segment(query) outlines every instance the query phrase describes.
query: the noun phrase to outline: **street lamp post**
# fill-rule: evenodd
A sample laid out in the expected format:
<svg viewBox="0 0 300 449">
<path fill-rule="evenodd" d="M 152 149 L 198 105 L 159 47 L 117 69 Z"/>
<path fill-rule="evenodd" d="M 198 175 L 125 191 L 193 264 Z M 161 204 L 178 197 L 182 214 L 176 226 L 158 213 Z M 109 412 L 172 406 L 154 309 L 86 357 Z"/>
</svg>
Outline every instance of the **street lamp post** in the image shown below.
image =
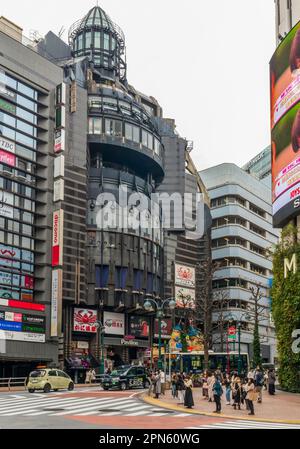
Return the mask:
<svg viewBox="0 0 300 449">
<path fill-rule="evenodd" d="M 238 330 L 238 374 L 240 377 L 241 371 L 241 323 L 240 320 L 237 324 Z"/>
<path fill-rule="evenodd" d="M 155 300 L 151 298 L 147 298 L 144 304 L 144 309 L 148 311 L 152 311 L 152 304 L 154 304 L 156 308 L 156 316 L 158 320 L 158 350 L 159 354 L 158 361 L 158 369 L 162 369 L 163 365 L 162 359 L 161 356 L 161 322 L 162 318 L 164 315 L 164 308 L 167 304 L 172 311 L 176 306 L 176 301 L 172 298 L 168 298 L 166 299 L 161 303 L 160 304 Z"/>
<path fill-rule="evenodd" d="M 105 328 L 102 323 L 101 321 L 97 321 L 96 326 L 97 324 L 99 335 L 99 344 L 101 352 L 100 365 L 100 374 L 104 374 L 105 369 L 104 362 L 104 332 Z"/>
</svg>

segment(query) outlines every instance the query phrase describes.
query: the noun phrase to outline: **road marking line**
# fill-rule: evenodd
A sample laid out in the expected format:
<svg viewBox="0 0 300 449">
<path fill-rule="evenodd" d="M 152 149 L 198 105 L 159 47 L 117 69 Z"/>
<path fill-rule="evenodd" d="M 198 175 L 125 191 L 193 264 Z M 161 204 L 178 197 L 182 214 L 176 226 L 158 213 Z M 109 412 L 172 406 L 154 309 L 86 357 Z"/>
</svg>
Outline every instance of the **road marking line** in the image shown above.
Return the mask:
<svg viewBox="0 0 300 449">
<path fill-rule="evenodd" d="M 77 411 L 75 410 L 79 407 L 73 407 L 72 410 L 67 411 L 53 414 L 53 415 L 58 416 L 60 416 L 66 414 L 75 414 L 75 412 L 82 412 L 91 410 L 92 407 L 90 406 L 86 406 L 88 407 L 80 408 Z M 119 399 L 103 401 L 97 403 L 97 408 L 98 406 L 100 407 L 105 404 L 105 405 L 109 405 L 111 404 L 115 405 L 120 404 L 124 404 L 124 400 L 120 400 L 120 397 Z M 86 405 L 88 403 L 87 401 Z"/>
<path fill-rule="evenodd" d="M 29 408 L 39 406 L 39 407 L 43 406 L 56 405 L 67 405 L 81 402 L 84 403 L 86 399 L 87 398 L 83 398 L 77 399 L 72 398 L 66 399 L 53 399 L 46 401 L 36 401 L 26 402 L 26 404 L 22 405 L 16 405 L 9 407 L 4 408 L 6 409 L 0 409 L 0 415 L 2 415 L 10 411 L 25 410 Z"/>
</svg>

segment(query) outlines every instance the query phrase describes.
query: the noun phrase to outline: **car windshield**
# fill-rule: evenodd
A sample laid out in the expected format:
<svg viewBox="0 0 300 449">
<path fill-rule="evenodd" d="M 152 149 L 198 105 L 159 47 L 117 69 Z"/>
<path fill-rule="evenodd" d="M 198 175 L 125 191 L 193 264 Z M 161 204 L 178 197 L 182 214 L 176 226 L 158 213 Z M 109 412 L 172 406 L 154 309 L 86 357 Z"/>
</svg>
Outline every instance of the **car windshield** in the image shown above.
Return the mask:
<svg viewBox="0 0 300 449">
<path fill-rule="evenodd" d="M 29 377 L 41 377 L 45 376 L 46 372 L 45 370 L 37 370 L 32 372 L 31 372 Z"/>
<path fill-rule="evenodd" d="M 114 370 L 111 372 L 111 376 L 118 376 L 122 375 L 126 373 L 128 369 L 125 369 L 121 370 Z"/>
</svg>

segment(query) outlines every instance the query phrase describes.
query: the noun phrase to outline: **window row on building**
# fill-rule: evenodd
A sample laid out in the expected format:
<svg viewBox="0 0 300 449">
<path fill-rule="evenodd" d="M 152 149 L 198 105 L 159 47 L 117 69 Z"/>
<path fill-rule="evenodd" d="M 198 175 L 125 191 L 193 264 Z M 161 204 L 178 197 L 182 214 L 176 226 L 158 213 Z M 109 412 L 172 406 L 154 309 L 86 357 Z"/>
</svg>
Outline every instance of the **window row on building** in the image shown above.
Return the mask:
<svg viewBox="0 0 300 449">
<path fill-rule="evenodd" d="M 145 130 L 137 126 L 133 125 L 129 123 L 125 123 L 119 120 L 107 119 L 103 119 L 99 117 L 90 117 L 89 120 L 89 125 L 88 130 L 89 134 L 98 135 L 104 134 L 105 135 L 119 137 L 125 137 L 126 139 L 138 144 L 140 144 L 154 152 L 157 156 L 162 157 L 161 150 L 161 145 L 159 140 L 152 134 Z"/>
<path fill-rule="evenodd" d="M 231 215 L 230 216 L 226 216 L 214 219 L 212 222 L 212 226 L 213 228 L 217 228 L 226 226 L 231 225 L 239 225 L 246 228 L 259 235 L 262 237 L 266 237 L 266 231 L 258 226 L 254 224 L 239 216 L 235 216 Z M 248 225 L 249 223 L 249 228 L 247 227 Z"/>
<path fill-rule="evenodd" d="M 229 258 L 219 259 L 221 260 L 216 259 L 215 261 L 218 265 L 219 268 L 232 267 L 237 267 L 247 269 L 258 274 L 264 275 L 265 277 L 268 273 L 268 270 L 265 268 L 261 266 L 251 263 L 244 259 L 240 258 L 228 257 Z"/>
<path fill-rule="evenodd" d="M 241 246 L 250 250 L 260 255 L 264 256 L 266 255 L 266 251 L 265 249 L 246 240 L 242 238 L 233 236 L 227 236 L 229 237 L 225 237 L 212 240 L 212 248 L 218 248 L 228 246 Z"/>
<path fill-rule="evenodd" d="M 265 211 L 253 204 L 253 203 L 249 202 L 237 195 L 226 195 L 228 196 L 224 196 L 217 198 L 211 200 L 211 207 L 212 209 L 217 207 L 224 206 L 231 204 L 239 205 L 246 208 L 249 208 L 250 211 L 263 218 L 266 218 L 267 215 Z"/>
</svg>

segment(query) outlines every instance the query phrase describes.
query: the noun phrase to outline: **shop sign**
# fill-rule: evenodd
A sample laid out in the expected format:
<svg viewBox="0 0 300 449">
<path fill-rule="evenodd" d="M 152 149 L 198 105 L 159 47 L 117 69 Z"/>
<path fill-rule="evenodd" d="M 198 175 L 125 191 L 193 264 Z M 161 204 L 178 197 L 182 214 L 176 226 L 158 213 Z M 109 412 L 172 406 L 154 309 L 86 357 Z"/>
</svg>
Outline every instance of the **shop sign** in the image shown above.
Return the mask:
<svg viewBox="0 0 300 449">
<path fill-rule="evenodd" d="M 53 213 L 53 230 L 52 253 L 52 266 L 54 267 L 63 265 L 63 212 L 65 212 L 61 209 L 54 212 Z"/>
<path fill-rule="evenodd" d="M 64 129 L 60 129 L 55 132 L 54 139 L 54 153 L 57 153 L 65 151 L 65 131 Z"/>
<path fill-rule="evenodd" d="M 6 151 L 4 152 L 9 152 L 15 154 L 15 143 L 3 137 L 0 137 L 0 149 Z"/>
<path fill-rule="evenodd" d="M 142 317 L 138 316 L 131 316 L 130 319 L 130 334 L 136 337 L 149 337 L 149 327 L 150 323 L 149 322 L 149 318 Z"/>
<path fill-rule="evenodd" d="M 89 342 L 82 341 L 78 341 L 77 344 L 77 348 L 80 349 L 89 349 Z"/>
<path fill-rule="evenodd" d="M 121 335 L 123 336 L 124 335 L 125 327 L 125 316 L 126 315 L 117 313 L 109 312 L 104 312 L 103 319 L 105 330 L 105 334 Z"/>
<path fill-rule="evenodd" d="M 0 163 L 3 163 L 10 166 L 15 167 L 16 163 L 16 159 L 15 155 L 7 152 L 0 149 Z"/>
<path fill-rule="evenodd" d="M 186 266 L 184 265 L 175 264 L 175 284 L 181 286 L 193 288 L 195 288 L 195 268 Z"/>
<path fill-rule="evenodd" d="M 0 244 L 0 265 L 8 265 L 13 268 L 20 268 L 20 263 L 21 253 L 20 249 L 11 246 L 7 246 L 2 244 Z"/>
<path fill-rule="evenodd" d="M 73 331 L 80 332 L 97 333 L 98 329 L 96 325 L 97 321 L 97 312 L 96 310 L 75 308 L 74 311 L 74 320 Z"/>
<path fill-rule="evenodd" d="M 64 177 L 65 160 L 64 155 L 61 154 L 54 159 L 54 178 L 63 177 Z"/>
<path fill-rule="evenodd" d="M 128 341 L 124 339 L 121 339 L 120 342 L 121 345 L 128 346 L 138 346 L 139 344 L 140 343 L 136 340 L 128 340 Z"/>
<path fill-rule="evenodd" d="M 26 323 L 34 325 L 45 325 L 45 318 L 46 317 L 23 314 L 22 320 L 24 324 L 25 323 Z"/>
<path fill-rule="evenodd" d="M 29 333 L 14 331 L 9 331 L 5 330 L 1 332 L 0 333 L 0 339 L 10 340 L 17 341 L 23 341 L 41 343 L 45 343 L 45 334 L 39 334 Z"/>
<path fill-rule="evenodd" d="M 50 332 L 51 337 L 56 337 L 59 335 L 59 331 L 61 327 L 61 320 L 62 298 L 62 269 L 52 270 L 52 279 L 51 302 L 51 334 Z"/>
<path fill-rule="evenodd" d="M 171 338 L 172 330 L 172 319 L 161 319 L 161 337 L 165 339 L 169 339 Z M 154 328 L 154 338 L 159 338 L 159 320 L 157 319 L 155 319 Z"/>
<path fill-rule="evenodd" d="M 176 307 L 178 308 L 191 309 L 195 309 L 195 290 L 182 287 L 177 287 L 176 285 L 175 289 Z"/>
<path fill-rule="evenodd" d="M 54 181 L 53 198 L 53 202 L 63 201 L 64 199 L 64 181 L 63 179 L 59 179 Z"/>
<path fill-rule="evenodd" d="M 12 299 L 8 299 L 1 297 L 1 295 L 6 294 L 1 292 L 7 292 L 3 290 L 1 291 L 0 291 L 0 306 L 3 306 L 13 308 L 29 310 L 33 310 L 43 312 L 45 311 L 45 305 L 41 304 L 35 303 L 26 302 Z"/>
</svg>

